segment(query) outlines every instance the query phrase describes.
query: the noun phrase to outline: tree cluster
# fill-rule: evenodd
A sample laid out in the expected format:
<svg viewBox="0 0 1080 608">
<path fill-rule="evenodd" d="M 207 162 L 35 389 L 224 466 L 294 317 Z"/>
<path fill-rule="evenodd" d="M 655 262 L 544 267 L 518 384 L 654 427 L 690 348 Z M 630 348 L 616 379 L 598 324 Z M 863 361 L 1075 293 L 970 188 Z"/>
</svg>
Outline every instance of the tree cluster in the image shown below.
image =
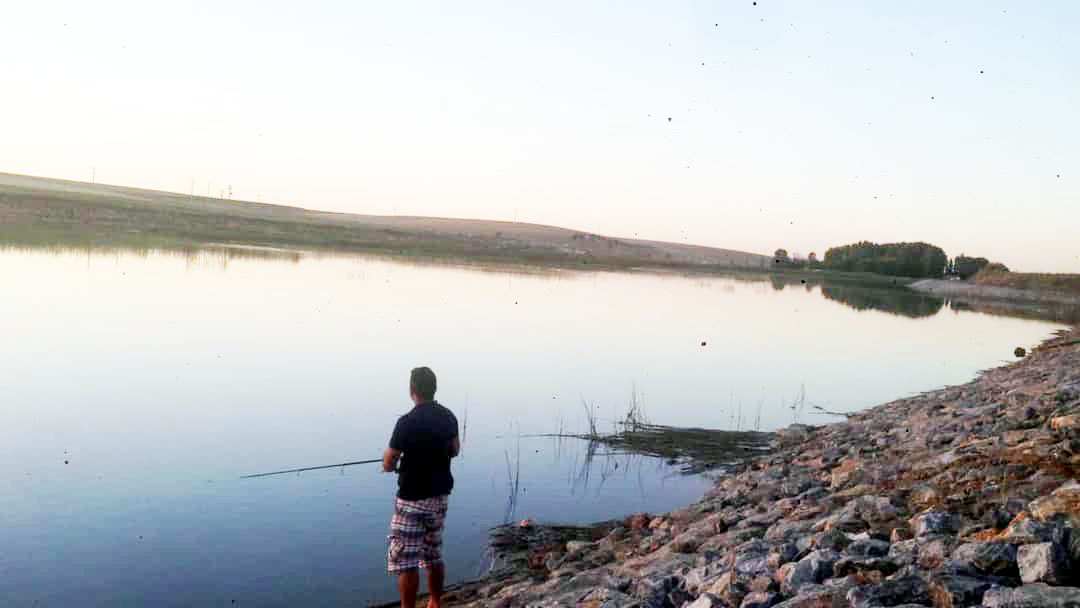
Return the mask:
<svg viewBox="0 0 1080 608">
<path fill-rule="evenodd" d="M 947 274 L 956 275 L 965 280 L 973 276 L 983 269 L 987 268 L 994 270 L 1008 272 L 1008 268 L 999 263 L 991 263 L 987 258 L 981 257 L 969 257 L 962 254 L 951 261 L 947 270 Z"/>
<path fill-rule="evenodd" d="M 835 270 L 857 272 L 872 272 L 885 275 L 918 278 L 939 278 L 943 276 L 948 266 L 948 259 L 942 248 L 926 243 L 898 243 L 878 244 L 864 241 L 827 250 L 824 259 L 825 268 Z"/>
<path fill-rule="evenodd" d="M 774 252 L 773 261 L 774 268 L 797 268 L 801 269 L 810 268 L 815 268 L 820 266 L 816 253 L 812 252 L 805 258 L 798 253 L 789 256 L 787 250 L 783 248 L 779 248 Z"/>
</svg>

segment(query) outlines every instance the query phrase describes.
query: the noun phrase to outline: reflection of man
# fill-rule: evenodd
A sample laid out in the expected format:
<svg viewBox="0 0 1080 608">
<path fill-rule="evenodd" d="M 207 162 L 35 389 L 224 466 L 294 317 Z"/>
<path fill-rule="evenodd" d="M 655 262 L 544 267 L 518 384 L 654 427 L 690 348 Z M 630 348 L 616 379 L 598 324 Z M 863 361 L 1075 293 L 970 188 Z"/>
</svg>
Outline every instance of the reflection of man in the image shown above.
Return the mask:
<svg viewBox="0 0 1080 608">
<path fill-rule="evenodd" d="M 428 573 L 429 608 L 440 608 L 445 571 L 441 555 L 442 531 L 453 480 L 450 469 L 450 460 L 460 452 L 457 419 L 451 411 L 434 401 L 436 376 L 427 366 L 412 369 L 410 380 L 410 396 L 414 404 L 412 410 L 398 419 L 383 459 L 383 469 L 387 472 L 397 470 L 399 487 L 390 528 L 388 555 L 388 573 L 397 574 L 402 608 L 415 607 L 419 581 L 418 569 L 423 567 Z"/>
</svg>

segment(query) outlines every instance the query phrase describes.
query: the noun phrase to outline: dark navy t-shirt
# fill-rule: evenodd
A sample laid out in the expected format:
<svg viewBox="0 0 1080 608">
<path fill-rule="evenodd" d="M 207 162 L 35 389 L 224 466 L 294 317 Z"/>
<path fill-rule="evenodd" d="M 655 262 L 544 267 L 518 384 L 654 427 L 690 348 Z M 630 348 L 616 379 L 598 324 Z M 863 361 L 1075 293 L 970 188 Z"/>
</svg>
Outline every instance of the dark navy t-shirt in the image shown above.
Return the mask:
<svg viewBox="0 0 1080 608">
<path fill-rule="evenodd" d="M 453 487 L 454 481 L 450 471 L 450 462 L 452 455 L 452 440 L 458 436 L 458 422 L 452 411 L 433 401 L 417 405 L 409 412 L 398 419 L 388 446 L 403 453 L 399 466 L 398 497 L 405 500 L 419 500 L 449 494 Z"/>
</svg>

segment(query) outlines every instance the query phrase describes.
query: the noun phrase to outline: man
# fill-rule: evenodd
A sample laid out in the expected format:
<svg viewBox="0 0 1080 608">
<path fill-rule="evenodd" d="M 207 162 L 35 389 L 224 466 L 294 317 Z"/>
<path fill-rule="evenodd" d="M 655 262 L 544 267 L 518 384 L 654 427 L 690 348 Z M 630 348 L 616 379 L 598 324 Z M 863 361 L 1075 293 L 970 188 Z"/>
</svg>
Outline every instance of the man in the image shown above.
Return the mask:
<svg viewBox="0 0 1080 608">
<path fill-rule="evenodd" d="M 418 569 L 422 567 L 428 572 L 429 608 L 440 608 L 445 571 L 441 555 L 442 530 L 453 481 L 450 469 L 450 460 L 458 455 L 460 448 L 457 419 L 451 411 L 434 401 L 436 376 L 427 366 L 412 369 L 410 380 L 410 396 L 414 404 L 413 410 L 398 419 L 383 459 L 383 470 L 387 472 L 398 471 L 398 489 L 389 537 L 388 572 L 397 575 L 402 608 L 414 608 L 419 584 Z"/>
</svg>

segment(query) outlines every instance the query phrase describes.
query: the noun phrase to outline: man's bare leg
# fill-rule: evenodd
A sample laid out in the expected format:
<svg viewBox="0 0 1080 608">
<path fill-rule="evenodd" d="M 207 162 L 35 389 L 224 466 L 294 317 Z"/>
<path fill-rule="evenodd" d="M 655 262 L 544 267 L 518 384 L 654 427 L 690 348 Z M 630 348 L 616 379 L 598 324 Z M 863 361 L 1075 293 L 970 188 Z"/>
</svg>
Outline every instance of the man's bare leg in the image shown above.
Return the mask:
<svg viewBox="0 0 1080 608">
<path fill-rule="evenodd" d="M 445 568 L 443 562 L 431 564 L 428 569 L 428 587 L 429 595 L 428 608 L 441 608 L 441 601 L 445 575 Z"/>
<path fill-rule="evenodd" d="M 398 588 L 401 600 L 401 608 L 415 608 L 417 593 L 419 585 L 419 575 L 417 570 L 411 570 L 399 574 L 398 579 Z"/>
</svg>

